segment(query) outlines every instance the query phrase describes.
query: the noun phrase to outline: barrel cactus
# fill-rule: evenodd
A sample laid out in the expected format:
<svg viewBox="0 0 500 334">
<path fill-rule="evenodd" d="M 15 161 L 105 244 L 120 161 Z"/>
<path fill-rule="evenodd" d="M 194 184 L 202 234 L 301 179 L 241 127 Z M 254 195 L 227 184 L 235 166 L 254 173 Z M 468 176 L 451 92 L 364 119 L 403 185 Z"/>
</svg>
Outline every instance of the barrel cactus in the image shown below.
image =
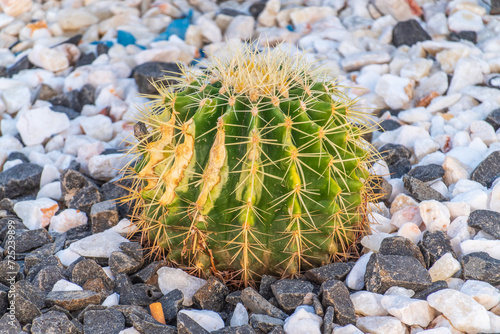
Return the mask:
<svg viewBox="0 0 500 334">
<path fill-rule="evenodd" d="M 305 269 L 321 265 L 346 255 L 355 241 L 366 228 L 369 201 L 377 197 L 369 171 L 375 152 L 362 135 L 371 131 L 366 122 L 365 113 L 355 110 L 355 101 L 347 96 L 335 81 L 321 79 L 321 70 L 308 63 L 304 55 L 291 57 L 289 52 L 280 48 L 258 50 L 250 45 L 233 48 L 230 54 L 212 58 L 206 69 L 194 71 L 184 68 L 181 77 L 170 77 L 170 85 L 157 83 L 158 95 L 144 109 L 135 129 L 136 140 L 131 153 L 138 157 L 126 174 L 134 180 L 130 198 L 136 202 L 132 218 L 153 253 L 163 252 L 167 259 L 181 267 L 200 272 L 223 272 L 236 274 L 247 285 L 263 274 L 295 276 Z"/>
</svg>

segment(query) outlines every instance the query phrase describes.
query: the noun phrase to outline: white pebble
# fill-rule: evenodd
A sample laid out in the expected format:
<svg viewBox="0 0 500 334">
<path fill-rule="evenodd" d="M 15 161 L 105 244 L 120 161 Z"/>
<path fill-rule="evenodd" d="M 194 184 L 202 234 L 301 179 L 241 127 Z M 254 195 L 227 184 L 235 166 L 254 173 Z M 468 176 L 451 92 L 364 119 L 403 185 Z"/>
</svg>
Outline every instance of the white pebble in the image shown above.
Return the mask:
<svg viewBox="0 0 500 334">
<path fill-rule="evenodd" d="M 347 324 L 349 325 L 343 326 L 334 327 L 332 334 L 363 334 L 363 332 L 362 332 L 353 325 L 351 324 Z"/>
<path fill-rule="evenodd" d="M 55 254 L 59 259 L 64 266 L 68 266 L 82 256 L 79 254 L 73 251 L 69 248 L 65 249 L 60 251 Z"/>
<path fill-rule="evenodd" d="M 61 199 L 62 195 L 61 187 L 61 183 L 57 181 L 58 182 L 54 182 L 47 184 L 40 189 L 37 194 L 37 199 L 42 198 L 44 197 L 53 199 L 57 201 Z"/>
<path fill-rule="evenodd" d="M 490 310 L 495 306 L 500 303 L 500 294 L 499 290 L 490 284 L 486 282 L 474 280 L 467 280 L 460 289 L 460 292 L 464 293 L 470 296 L 479 303 L 484 306 L 485 310 Z"/>
<path fill-rule="evenodd" d="M 123 237 L 117 233 L 109 230 L 98 233 L 92 235 L 79 240 L 71 244 L 69 248 L 74 252 L 82 256 L 89 257 L 98 257 L 109 258 L 112 252 L 116 251 L 120 251 L 119 244 L 125 242 L 129 242 L 129 240 Z"/>
<path fill-rule="evenodd" d="M 473 31 L 477 32 L 481 31 L 484 27 L 483 21 L 481 16 L 468 10 L 459 10 L 448 17 L 448 26 L 450 30 L 458 32 L 463 31 Z"/>
<path fill-rule="evenodd" d="M 301 305 L 296 308 L 293 314 L 285 319 L 284 330 L 286 334 L 321 334 L 320 326 L 323 322 L 321 317 L 314 313 L 314 307 L 307 305 Z"/>
<path fill-rule="evenodd" d="M 237 303 L 237 304 L 234 311 L 230 321 L 230 326 L 233 327 L 248 325 L 249 319 L 248 313 L 245 307 L 242 303 Z"/>
<path fill-rule="evenodd" d="M 82 291 L 83 289 L 82 287 L 76 284 L 63 279 L 59 279 L 54 285 L 51 291 Z"/>
<path fill-rule="evenodd" d="M 69 128 L 70 123 L 66 114 L 52 111 L 49 107 L 44 107 L 24 111 L 19 117 L 17 124 L 17 128 L 25 145 L 35 145 L 43 143 L 46 140 L 53 135 L 61 132 Z"/>
<path fill-rule="evenodd" d="M 36 229 L 43 228 L 49 225 L 50 220 L 59 209 L 58 203 L 52 199 L 46 198 L 39 198 L 41 199 L 17 202 L 14 206 L 14 210 L 18 216 L 22 219 L 23 223 L 28 229 L 32 230 Z"/>
<path fill-rule="evenodd" d="M 120 153 L 115 154 L 99 155 L 90 158 L 88 164 L 88 168 L 90 175 L 94 178 L 101 180 L 109 180 L 117 176 L 121 169 L 130 161 L 131 157 Z"/>
<path fill-rule="evenodd" d="M 381 300 L 382 306 L 387 310 L 389 314 L 395 317 L 408 326 L 417 325 L 424 327 L 428 326 L 430 322 L 434 319 L 435 315 L 434 309 L 430 307 L 427 301 L 423 300 L 412 299 L 408 297 L 389 295 L 385 295 Z"/>
<path fill-rule="evenodd" d="M 356 263 L 347 276 L 345 282 L 347 286 L 351 289 L 356 290 L 361 290 L 364 286 L 364 277 L 366 270 L 366 266 L 373 252 L 368 252 L 360 257 L 356 262 Z"/>
<path fill-rule="evenodd" d="M 113 293 L 107 297 L 106 298 L 101 305 L 104 306 L 109 307 L 114 306 L 119 304 L 119 300 L 120 296 L 117 293 Z"/>
<path fill-rule="evenodd" d="M 19 111 L 28 108 L 31 104 L 31 94 L 29 88 L 23 85 L 17 85 L 12 87 L 3 89 L 1 95 L 6 108 L 7 113 L 14 114 Z"/>
<path fill-rule="evenodd" d="M 423 222 L 426 226 L 427 230 L 432 232 L 435 231 L 445 231 L 450 223 L 450 214 L 446 206 L 439 202 L 435 200 L 429 200 L 427 201 L 422 201 L 419 206 L 420 214 Z"/>
<path fill-rule="evenodd" d="M 394 109 L 405 108 L 409 106 L 409 102 L 413 95 L 412 91 L 414 86 L 414 82 L 410 79 L 404 78 L 390 74 L 384 74 L 380 79 L 375 89 L 375 92 L 384 99 L 385 102 L 389 107 Z"/>
<path fill-rule="evenodd" d="M 356 327 L 366 333 L 379 334 L 385 334 L 389 333 L 394 334 L 406 334 L 406 326 L 401 323 L 401 321 L 394 317 L 390 316 L 369 316 L 367 317 L 358 317 L 356 323 Z"/>
<path fill-rule="evenodd" d="M 35 65 L 52 72 L 58 72 L 66 69 L 71 65 L 65 53 L 58 50 L 54 48 L 50 48 L 46 46 L 40 44 L 36 44 L 32 50 L 28 55 L 28 59 Z"/>
<path fill-rule="evenodd" d="M 78 210 L 72 209 L 67 209 L 56 215 L 52 217 L 50 221 L 49 231 L 53 231 L 63 233 L 74 227 L 82 226 L 87 224 L 87 217 L 85 213 Z"/>
<path fill-rule="evenodd" d="M 409 239 L 416 244 L 422 239 L 423 235 L 421 231 L 417 225 L 413 223 L 404 223 L 400 228 L 397 235 L 405 237 Z"/>
<path fill-rule="evenodd" d="M 360 291 L 352 294 L 350 296 L 354 306 L 356 314 L 363 316 L 384 316 L 388 315 L 387 310 L 382 306 L 381 302 L 383 295 L 371 292 L 365 291 Z"/>
<path fill-rule="evenodd" d="M 433 282 L 441 280 L 445 280 L 449 278 L 455 274 L 455 273 L 461 269 L 460 262 L 455 259 L 452 254 L 448 252 L 437 260 L 429 270 L 429 273 Z"/>
<path fill-rule="evenodd" d="M 192 303 L 192 298 L 196 291 L 204 285 L 206 284 L 206 280 L 195 277 L 188 274 L 181 269 L 171 268 L 167 267 L 163 267 L 158 270 L 158 283 L 161 290 L 164 295 L 173 290 L 178 289 L 182 291 L 184 296 L 183 305 L 186 306 L 191 306 L 193 302 Z"/>
<path fill-rule="evenodd" d="M 476 240 L 467 240 L 463 241 L 460 245 L 461 250 L 463 255 L 465 255 L 476 252 L 485 252 L 489 254 L 493 258 L 500 260 L 500 240 L 491 240 L 480 239 Z"/>
<path fill-rule="evenodd" d="M 104 115 L 99 114 L 94 116 L 86 117 L 80 117 L 80 124 L 85 133 L 90 137 L 98 140 L 106 142 L 112 139 L 113 135 L 112 122 L 110 118 Z"/>
</svg>

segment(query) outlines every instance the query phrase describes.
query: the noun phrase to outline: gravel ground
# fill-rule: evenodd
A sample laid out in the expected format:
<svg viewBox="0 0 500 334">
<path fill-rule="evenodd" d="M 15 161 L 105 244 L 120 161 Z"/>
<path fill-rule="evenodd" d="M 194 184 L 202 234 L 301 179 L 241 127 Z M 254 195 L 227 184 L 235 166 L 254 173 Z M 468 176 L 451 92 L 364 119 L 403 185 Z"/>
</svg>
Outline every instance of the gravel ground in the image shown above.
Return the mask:
<svg viewBox="0 0 500 334">
<path fill-rule="evenodd" d="M 500 82 L 500 0 L 469 0 L 312 0 L 226 1 L 218 3 L 207 0 L 66 0 L 62 1 L 0 0 L 0 213 L 0 334 L 9 333 L 269 333 L 306 334 L 401 333 L 500 333 Z M 386 195 L 381 203 L 373 203 L 372 233 L 361 240 L 363 254 L 356 262 L 336 263 L 307 271 L 300 279 L 280 279 L 265 275 L 259 287 L 233 291 L 216 278 L 200 279 L 158 261 L 145 261 L 140 243 L 125 239 L 134 229 L 127 217 L 130 208 L 113 200 L 126 194 L 118 185 L 119 169 L 130 160 L 121 153 L 132 132 L 138 105 L 149 101 L 139 94 L 155 93 L 148 79 L 161 79 L 164 70 L 177 70 L 176 61 L 189 64 L 222 50 L 228 40 L 243 41 L 261 36 L 260 45 L 281 43 L 309 51 L 307 58 L 318 61 L 343 85 L 351 87 L 350 96 L 361 98 L 359 107 L 373 113 L 372 120 L 380 123 L 380 130 L 372 133 L 371 143 L 385 154 L 372 171 L 382 177 Z M 165 325 L 151 317 L 150 304 L 160 302 Z"/>
</svg>

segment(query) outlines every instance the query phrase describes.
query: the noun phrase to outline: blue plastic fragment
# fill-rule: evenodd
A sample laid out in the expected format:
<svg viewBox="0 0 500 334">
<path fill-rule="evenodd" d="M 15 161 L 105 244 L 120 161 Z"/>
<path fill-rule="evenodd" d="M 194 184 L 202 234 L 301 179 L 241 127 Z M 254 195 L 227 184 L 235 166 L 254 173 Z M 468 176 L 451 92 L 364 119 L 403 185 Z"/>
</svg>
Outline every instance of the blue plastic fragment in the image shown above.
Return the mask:
<svg viewBox="0 0 500 334">
<path fill-rule="evenodd" d="M 168 40 L 170 36 L 175 35 L 184 40 L 186 32 L 191 20 L 193 13 L 192 8 L 184 18 L 177 19 L 172 21 L 163 33 L 159 34 L 154 41 Z"/>
<path fill-rule="evenodd" d="M 111 41 L 94 41 L 89 44 L 95 45 L 100 44 L 104 44 L 110 48 L 115 44 Z"/>
<path fill-rule="evenodd" d="M 287 24 L 287 29 L 292 32 L 294 31 L 294 29 L 292 25 L 290 23 L 288 26 Z"/>
<path fill-rule="evenodd" d="M 117 43 L 122 45 L 125 46 L 136 43 L 136 38 L 130 33 L 126 31 L 118 30 L 117 33 Z"/>
</svg>

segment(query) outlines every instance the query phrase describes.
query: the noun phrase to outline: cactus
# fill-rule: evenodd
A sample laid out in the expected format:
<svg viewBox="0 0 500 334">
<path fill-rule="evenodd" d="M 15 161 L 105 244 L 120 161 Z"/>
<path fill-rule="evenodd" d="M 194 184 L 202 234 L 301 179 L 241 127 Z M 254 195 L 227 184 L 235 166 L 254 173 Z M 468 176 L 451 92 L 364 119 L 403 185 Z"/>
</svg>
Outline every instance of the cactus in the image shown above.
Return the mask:
<svg viewBox="0 0 500 334">
<path fill-rule="evenodd" d="M 356 101 L 347 96 L 335 81 L 320 79 L 321 69 L 309 64 L 303 54 L 293 57 L 283 48 L 256 50 L 249 45 L 234 48 L 229 55 L 211 59 L 206 69 L 197 72 L 184 68 L 181 78 L 169 77 L 177 82 L 168 86 L 156 83 L 159 94 L 144 108 L 135 132 L 137 139 L 130 152 L 139 157 L 134 166 L 129 168 L 126 176 L 134 180 L 130 198 L 136 202 L 132 218 L 153 253 L 162 253 L 173 263 L 196 272 L 230 272 L 239 276 L 240 282 L 253 283 L 263 273 L 290 277 L 298 275 L 302 270 L 324 264 L 349 254 L 355 241 L 366 229 L 368 202 L 378 198 L 368 170 L 375 154 L 370 144 L 361 136 L 372 131 L 366 121 L 366 113 L 355 110 Z"/>
</svg>

